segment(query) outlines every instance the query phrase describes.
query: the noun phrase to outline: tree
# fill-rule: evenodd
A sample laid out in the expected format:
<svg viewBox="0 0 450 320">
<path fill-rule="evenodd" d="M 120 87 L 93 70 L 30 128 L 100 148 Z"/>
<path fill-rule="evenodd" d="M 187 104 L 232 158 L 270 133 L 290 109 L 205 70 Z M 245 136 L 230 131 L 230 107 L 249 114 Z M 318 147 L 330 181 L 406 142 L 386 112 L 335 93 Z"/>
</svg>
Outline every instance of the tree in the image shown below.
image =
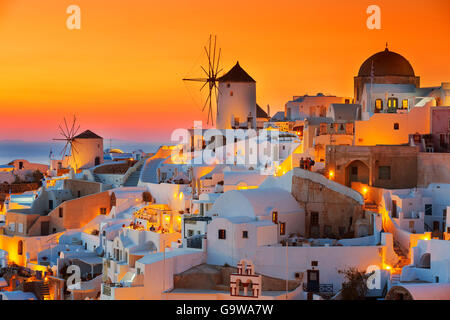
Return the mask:
<svg viewBox="0 0 450 320">
<path fill-rule="evenodd" d="M 344 270 L 338 270 L 338 274 L 343 274 L 346 281 L 343 283 L 342 288 L 341 294 L 343 300 L 364 300 L 368 289 L 367 284 L 368 279 L 374 272 L 368 274 L 364 271 L 360 271 L 357 267 L 351 267 Z"/>
</svg>

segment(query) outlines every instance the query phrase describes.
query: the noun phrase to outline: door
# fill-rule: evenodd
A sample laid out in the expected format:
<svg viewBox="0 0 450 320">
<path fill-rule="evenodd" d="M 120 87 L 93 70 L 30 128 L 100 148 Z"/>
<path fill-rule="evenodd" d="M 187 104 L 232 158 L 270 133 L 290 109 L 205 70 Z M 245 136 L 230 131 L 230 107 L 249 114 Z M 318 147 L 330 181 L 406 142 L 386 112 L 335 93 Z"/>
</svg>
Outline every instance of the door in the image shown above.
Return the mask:
<svg viewBox="0 0 450 320">
<path fill-rule="evenodd" d="M 392 218 L 397 218 L 397 202 L 396 200 L 392 200 Z"/>
<path fill-rule="evenodd" d="M 96 157 L 95 160 L 95 166 L 101 165 L 100 164 L 100 157 Z"/>
<path fill-rule="evenodd" d="M 49 210 L 53 210 L 54 208 L 53 200 L 49 200 Z"/>
<path fill-rule="evenodd" d="M 319 216 L 319 213 L 317 212 L 311 212 L 310 223 L 310 236 L 314 238 L 316 238 L 320 236 Z"/>
<path fill-rule="evenodd" d="M 440 231 L 440 225 L 439 221 L 433 221 L 433 231 L 438 232 Z"/>
<path fill-rule="evenodd" d="M 42 236 L 49 235 L 49 222 L 47 221 L 45 222 L 41 222 L 41 234 Z"/>
<path fill-rule="evenodd" d="M 319 270 L 307 270 L 307 286 L 308 292 L 318 292 L 320 291 L 320 287 Z"/>
</svg>

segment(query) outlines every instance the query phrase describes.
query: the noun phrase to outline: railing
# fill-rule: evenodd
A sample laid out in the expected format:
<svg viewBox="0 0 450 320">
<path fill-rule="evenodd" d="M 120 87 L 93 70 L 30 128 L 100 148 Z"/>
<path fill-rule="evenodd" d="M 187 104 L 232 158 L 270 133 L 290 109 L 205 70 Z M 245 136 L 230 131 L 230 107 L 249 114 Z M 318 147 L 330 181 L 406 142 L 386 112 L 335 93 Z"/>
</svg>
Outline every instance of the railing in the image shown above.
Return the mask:
<svg viewBox="0 0 450 320">
<path fill-rule="evenodd" d="M 326 284 L 312 285 L 314 284 L 303 283 L 303 290 L 306 292 L 316 293 L 329 294 L 333 294 L 333 284 Z"/>
</svg>

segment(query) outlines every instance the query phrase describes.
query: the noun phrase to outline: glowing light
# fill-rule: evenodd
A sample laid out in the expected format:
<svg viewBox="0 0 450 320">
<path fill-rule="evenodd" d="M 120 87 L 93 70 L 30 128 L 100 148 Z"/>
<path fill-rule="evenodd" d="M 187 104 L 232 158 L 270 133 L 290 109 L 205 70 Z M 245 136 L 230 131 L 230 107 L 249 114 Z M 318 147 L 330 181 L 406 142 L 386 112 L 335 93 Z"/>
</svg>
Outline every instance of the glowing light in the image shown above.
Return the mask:
<svg viewBox="0 0 450 320">
<path fill-rule="evenodd" d="M 383 263 L 383 269 L 387 270 L 391 270 L 392 268 L 390 265 Z"/>
<path fill-rule="evenodd" d="M 363 189 L 363 193 L 365 194 L 369 191 L 368 190 L 365 186 Z"/>
<path fill-rule="evenodd" d="M 182 200 L 184 196 L 183 192 L 180 192 L 179 197 L 180 200 Z"/>
<path fill-rule="evenodd" d="M 334 176 L 334 171 L 330 170 L 329 173 L 329 179 L 332 179 Z"/>
</svg>

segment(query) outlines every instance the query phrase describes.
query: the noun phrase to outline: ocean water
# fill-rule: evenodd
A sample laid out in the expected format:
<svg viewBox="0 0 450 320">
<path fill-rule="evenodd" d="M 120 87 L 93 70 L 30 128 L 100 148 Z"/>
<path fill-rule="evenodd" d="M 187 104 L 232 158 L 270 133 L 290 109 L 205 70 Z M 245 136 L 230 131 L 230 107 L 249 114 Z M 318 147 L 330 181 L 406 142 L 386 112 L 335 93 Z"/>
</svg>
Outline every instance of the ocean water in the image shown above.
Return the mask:
<svg viewBox="0 0 450 320">
<path fill-rule="evenodd" d="M 50 151 L 52 150 L 54 158 L 61 158 L 61 153 L 64 147 L 64 142 L 53 141 L 51 142 L 35 142 L 13 141 L 0 141 L 0 165 L 8 163 L 16 159 L 24 159 L 36 163 L 49 164 L 49 159 Z M 146 143 L 138 142 L 121 141 L 111 143 L 111 148 L 118 148 L 126 152 L 131 152 L 140 149 L 147 153 L 153 153 L 162 145 L 170 143 L 158 142 L 152 142 Z M 104 141 L 104 149 L 110 148 L 109 141 Z"/>
</svg>

